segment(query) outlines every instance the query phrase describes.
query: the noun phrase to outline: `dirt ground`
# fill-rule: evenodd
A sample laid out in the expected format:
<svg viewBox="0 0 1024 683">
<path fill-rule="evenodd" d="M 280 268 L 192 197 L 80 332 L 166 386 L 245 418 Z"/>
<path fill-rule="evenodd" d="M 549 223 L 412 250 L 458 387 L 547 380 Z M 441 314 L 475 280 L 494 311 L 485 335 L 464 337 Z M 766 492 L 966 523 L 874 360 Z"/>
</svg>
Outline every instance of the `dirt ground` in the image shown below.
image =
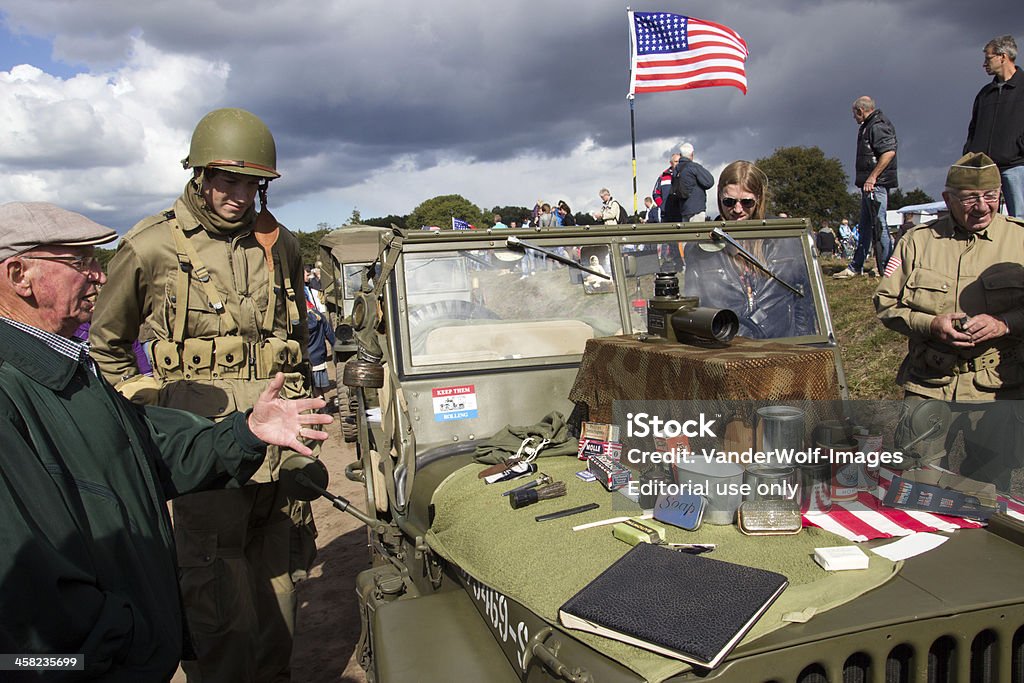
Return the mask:
<svg viewBox="0 0 1024 683">
<path fill-rule="evenodd" d="M 319 499 L 313 503 L 315 519 L 318 530 L 318 556 L 310 578 L 298 585 L 299 602 L 295 644 L 292 660 L 292 680 L 296 683 L 365 683 L 366 679 L 357 661 L 356 646 L 360 631 L 358 606 L 355 589 L 355 576 L 369 565 L 366 528 L 349 514 L 336 510 L 327 500 Z M 345 479 L 344 468 L 356 459 L 354 444 L 344 444 L 337 421 L 327 427 L 330 439 L 323 446 L 321 456 L 330 473 L 330 492 L 348 499 L 355 506 L 365 510 L 365 498 L 362 486 Z M 179 670 L 171 683 L 185 683 L 185 675 Z"/>
</svg>

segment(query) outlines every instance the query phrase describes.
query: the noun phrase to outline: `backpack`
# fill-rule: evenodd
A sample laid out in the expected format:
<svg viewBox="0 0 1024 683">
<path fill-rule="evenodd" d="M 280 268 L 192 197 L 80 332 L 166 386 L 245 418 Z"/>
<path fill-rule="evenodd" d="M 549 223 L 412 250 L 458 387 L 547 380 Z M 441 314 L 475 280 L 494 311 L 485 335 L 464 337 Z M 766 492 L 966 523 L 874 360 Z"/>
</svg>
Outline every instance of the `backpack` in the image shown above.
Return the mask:
<svg viewBox="0 0 1024 683">
<path fill-rule="evenodd" d="M 629 224 L 629 216 L 627 212 L 619 202 L 619 212 L 617 220 L 617 224 Z"/>
<path fill-rule="evenodd" d="M 681 171 L 685 164 L 680 162 L 673 171 L 670 188 L 669 196 L 681 203 L 688 199 L 689 193 L 683 186 L 681 178 Z"/>
</svg>

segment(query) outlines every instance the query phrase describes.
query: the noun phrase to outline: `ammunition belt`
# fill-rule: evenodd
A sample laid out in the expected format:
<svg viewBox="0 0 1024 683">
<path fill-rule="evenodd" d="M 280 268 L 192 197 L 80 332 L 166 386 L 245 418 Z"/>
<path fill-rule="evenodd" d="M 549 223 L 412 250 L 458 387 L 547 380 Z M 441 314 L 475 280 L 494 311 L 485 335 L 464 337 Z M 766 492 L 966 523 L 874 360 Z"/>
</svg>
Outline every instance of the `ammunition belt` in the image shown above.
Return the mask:
<svg viewBox="0 0 1024 683">
<path fill-rule="evenodd" d="M 223 336 L 210 339 L 187 339 L 180 343 L 168 340 L 158 340 L 153 343 L 152 350 L 154 374 L 165 381 L 186 380 L 247 379 L 270 379 L 278 372 L 294 371 L 301 361 L 301 348 L 297 341 L 272 338 L 259 342 L 250 342 L 239 336 Z"/>
</svg>

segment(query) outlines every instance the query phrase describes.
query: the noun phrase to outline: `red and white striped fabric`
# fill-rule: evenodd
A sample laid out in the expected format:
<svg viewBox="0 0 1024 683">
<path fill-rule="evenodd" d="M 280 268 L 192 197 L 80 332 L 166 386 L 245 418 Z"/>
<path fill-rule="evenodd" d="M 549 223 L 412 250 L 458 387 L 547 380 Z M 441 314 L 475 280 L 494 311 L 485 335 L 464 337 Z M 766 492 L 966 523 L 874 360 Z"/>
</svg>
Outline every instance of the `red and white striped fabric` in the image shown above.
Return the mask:
<svg viewBox="0 0 1024 683">
<path fill-rule="evenodd" d="M 816 526 L 854 542 L 862 542 L 874 539 L 907 536 L 917 532 L 948 531 L 983 527 L 984 523 L 958 517 L 886 507 L 881 504 L 894 473 L 882 468 L 877 492 L 860 491 L 857 500 L 845 501 L 834 501 L 830 511 L 825 513 L 808 513 L 803 516 L 804 526 Z M 1007 501 L 1008 514 L 1024 522 L 1024 506 L 1013 500 L 1000 498 Z"/>
</svg>

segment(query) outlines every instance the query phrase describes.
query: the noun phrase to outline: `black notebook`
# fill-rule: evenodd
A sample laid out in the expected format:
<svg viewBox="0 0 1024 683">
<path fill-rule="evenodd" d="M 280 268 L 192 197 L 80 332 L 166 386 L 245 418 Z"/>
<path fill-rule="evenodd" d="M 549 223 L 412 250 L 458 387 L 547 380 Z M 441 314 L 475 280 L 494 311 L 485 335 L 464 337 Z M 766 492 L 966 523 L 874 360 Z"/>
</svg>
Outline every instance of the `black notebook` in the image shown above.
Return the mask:
<svg viewBox="0 0 1024 683">
<path fill-rule="evenodd" d="M 564 604 L 559 611 L 560 622 L 566 627 L 591 632 L 707 668 L 714 668 L 723 660 L 788 585 L 787 577 L 777 573 L 676 551 L 640 542 Z"/>
</svg>

